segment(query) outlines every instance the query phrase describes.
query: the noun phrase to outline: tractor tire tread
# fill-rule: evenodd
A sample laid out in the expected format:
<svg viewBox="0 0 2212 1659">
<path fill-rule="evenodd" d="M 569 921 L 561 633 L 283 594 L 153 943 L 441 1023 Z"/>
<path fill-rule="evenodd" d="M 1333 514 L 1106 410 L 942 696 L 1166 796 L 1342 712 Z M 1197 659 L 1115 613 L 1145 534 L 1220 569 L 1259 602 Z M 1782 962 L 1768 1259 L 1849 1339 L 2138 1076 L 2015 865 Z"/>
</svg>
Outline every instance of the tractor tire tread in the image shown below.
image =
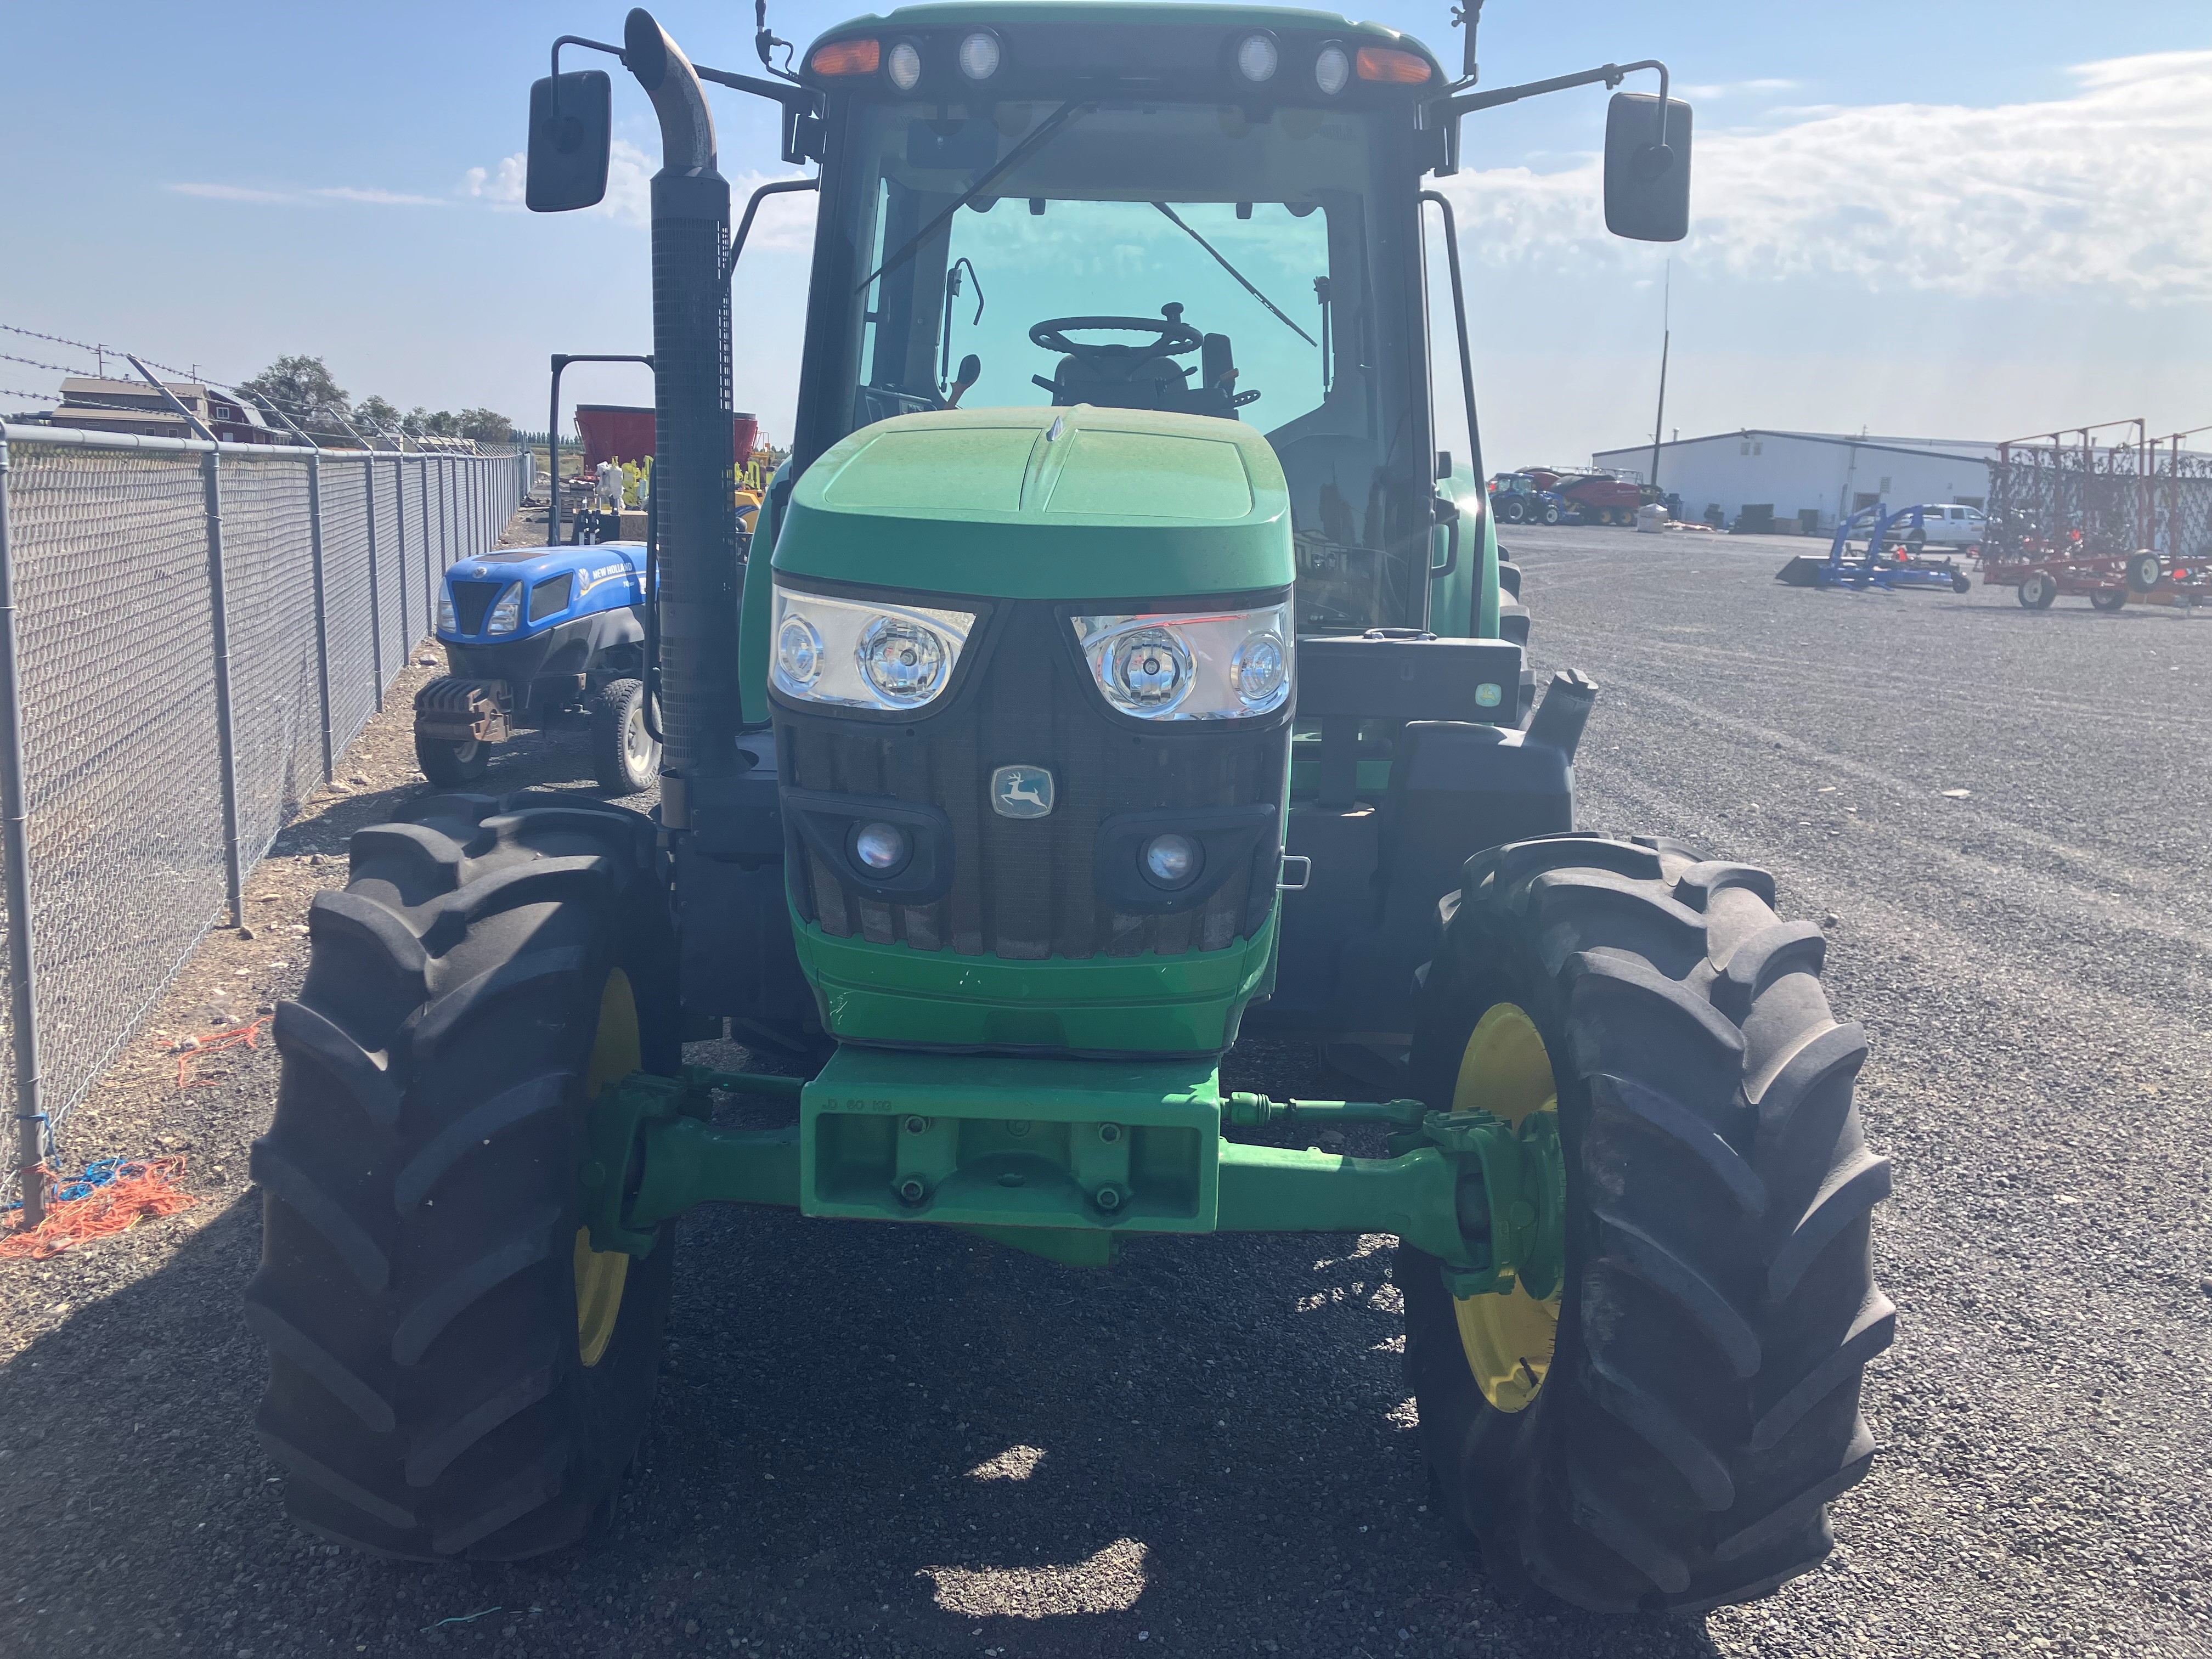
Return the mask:
<svg viewBox="0 0 2212 1659">
<path fill-rule="evenodd" d="M 1431 1103 L 1474 1014 L 1520 985 L 1553 1049 L 1571 1194 L 1585 1194 L 1573 1234 L 1559 1346 L 1534 1404 L 1516 1414 L 1496 1411 L 1473 1386 L 1436 1262 L 1401 1246 L 1400 1277 L 1408 1305 L 1407 1366 L 1448 1509 L 1481 1540 L 1486 1564 L 1586 1608 L 1686 1613 L 1763 1595 L 1819 1564 L 1832 1546 L 1823 1507 L 1865 1474 L 1875 1447 L 1856 1408 L 1863 1368 L 1892 1343 L 1896 1312 L 1871 1279 L 1871 1211 L 1888 1192 L 1888 1164 L 1864 1147 L 1850 1094 L 1867 1047 L 1860 1028 L 1835 1021 L 1819 985 L 1826 935 L 1774 915 L 1771 876 L 1678 842 L 1571 835 L 1514 843 L 1474 857 L 1423 993 L 1412 1080 Z"/>
<path fill-rule="evenodd" d="M 264 1206 L 263 1263 L 249 1291 L 247 1323 L 270 1351 L 269 1383 L 257 1420 L 271 1454 L 288 1473 L 286 1508 L 307 1531 L 380 1556 L 413 1560 L 521 1559 L 573 1542 L 620 1486 L 649 1409 L 668 1287 L 668 1247 L 631 1263 L 615 1340 L 595 1370 L 578 1356 L 571 1244 L 581 1212 L 573 1176 L 582 1147 L 581 1085 L 605 976 L 618 966 L 632 977 L 646 1066 L 671 1072 L 678 1060 L 665 901 L 657 884 L 651 823 L 629 809 L 543 792 L 429 794 L 409 804 L 406 821 L 356 838 L 349 889 L 319 896 L 311 915 L 313 946 L 304 986 L 274 1021 L 282 1066 L 275 1122 L 252 1155 Z"/>
</svg>

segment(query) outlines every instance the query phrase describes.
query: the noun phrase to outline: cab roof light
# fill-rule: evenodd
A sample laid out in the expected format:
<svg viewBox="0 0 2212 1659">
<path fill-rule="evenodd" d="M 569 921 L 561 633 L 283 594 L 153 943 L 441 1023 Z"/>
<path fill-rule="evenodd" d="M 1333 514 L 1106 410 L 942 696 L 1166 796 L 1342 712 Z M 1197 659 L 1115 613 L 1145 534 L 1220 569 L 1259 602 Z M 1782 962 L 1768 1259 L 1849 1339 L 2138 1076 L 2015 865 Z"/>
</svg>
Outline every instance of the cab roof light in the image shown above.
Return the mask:
<svg viewBox="0 0 2212 1659">
<path fill-rule="evenodd" d="M 1425 58 L 1413 52 L 1374 46 L 1360 46 L 1356 59 L 1358 77 L 1364 81 L 1407 85 L 1425 83 L 1431 78 L 1431 66 Z"/>
<path fill-rule="evenodd" d="M 1245 35 L 1237 44 L 1235 53 L 1236 68 L 1243 79 L 1255 84 L 1264 83 L 1273 77 L 1279 65 L 1280 52 L 1273 35 L 1263 31 Z"/>
<path fill-rule="evenodd" d="M 809 70 L 823 76 L 840 76 L 875 74 L 880 66 L 882 53 L 879 41 L 871 37 L 828 42 L 816 48 L 808 59 Z"/>
<path fill-rule="evenodd" d="M 962 74 L 972 82 L 988 81 L 997 73 L 1004 54 L 999 38 L 992 30 L 975 30 L 963 38 L 957 50 L 957 60 Z"/>
</svg>

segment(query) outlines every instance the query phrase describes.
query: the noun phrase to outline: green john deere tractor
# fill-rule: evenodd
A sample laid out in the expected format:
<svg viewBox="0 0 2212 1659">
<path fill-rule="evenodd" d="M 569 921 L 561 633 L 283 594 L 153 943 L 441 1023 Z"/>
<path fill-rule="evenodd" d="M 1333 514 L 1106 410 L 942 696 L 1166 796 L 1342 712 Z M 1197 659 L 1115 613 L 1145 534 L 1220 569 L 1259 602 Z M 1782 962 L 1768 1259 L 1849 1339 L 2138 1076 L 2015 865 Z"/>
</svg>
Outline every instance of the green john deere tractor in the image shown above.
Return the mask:
<svg viewBox="0 0 2212 1659">
<path fill-rule="evenodd" d="M 1481 479 L 1448 177 L 1462 116 L 1559 87 L 1658 70 L 1661 92 L 1613 98 L 1605 143 L 1607 221 L 1619 234 L 1679 238 L 1687 216 L 1690 115 L 1658 64 L 1479 92 L 1416 41 L 1372 24 L 1262 6 L 975 3 L 908 9 L 836 28 L 756 76 L 695 67 L 642 10 L 617 52 L 659 117 L 665 163 L 651 185 L 659 456 L 647 647 L 665 750 L 653 818 L 573 796 L 434 794 L 352 844 L 351 881 L 316 902 L 311 968 L 276 1017 L 283 1069 L 271 1134 L 256 1150 L 267 1231 L 247 1316 L 272 1353 L 259 1427 L 317 1534 L 391 1556 L 523 1558 L 571 1542 L 611 1504 L 652 1406 L 677 1220 L 708 1200 L 955 1229 L 1073 1266 L 1104 1267 L 1133 1237 L 1236 1231 L 1395 1233 L 1409 1382 L 1443 1499 L 1492 1569 L 1595 1609 L 1693 1609 L 1754 1597 L 1807 1571 L 1831 1543 L 1825 1504 L 1868 1467 L 1859 1386 L 1894 1320 L 1869 1273 L 1869 1219 L 1888 1177 L 1851 1103 L 1866 1046 L 1830 1016 L 1820 931 L 1778 919 L 1767 873 L 1666 838 L 1577 831 L 1571 763 L 1595 687 L 1568 672 L 1531 708 Z M 819 189 L 793 452 L 749 536 L 732 515 L 732 294 L 762 197 Z M 547 210 L 587 205 L 605 189 L 611 82 L 603 71 L 556 72 L 532 89 L 528 200 Z M 764 188 L 732 234 L 703 82 L 780 105 L 785 158 L 819 173 Z M 1223 1090 L 1221 1060 L 1242 1030 L 1327 1043 L 1373 1097 L 1316 1103 Z M 1264 1145 L 1239 1131 L 1385 1126 L 1387 1156 Z M 781 1076 L 686 1066 L 682 1043 L 705 1036 L 804 1061 Z M 1455 410 L 1468 452 L 1438 453 L 1437 404 Z M 716 1121 L 734 1094 L 780 1127 Z"/>
</svg>

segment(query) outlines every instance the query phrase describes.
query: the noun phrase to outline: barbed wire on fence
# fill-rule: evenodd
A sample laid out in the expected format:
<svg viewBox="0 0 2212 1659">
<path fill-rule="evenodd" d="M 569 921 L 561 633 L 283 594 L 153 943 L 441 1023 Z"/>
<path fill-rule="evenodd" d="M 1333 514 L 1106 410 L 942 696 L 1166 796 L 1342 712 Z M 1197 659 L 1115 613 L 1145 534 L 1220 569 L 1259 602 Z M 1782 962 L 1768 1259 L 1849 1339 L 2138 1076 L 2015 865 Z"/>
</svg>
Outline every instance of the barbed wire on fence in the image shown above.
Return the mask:
<svg viewBox="0 0 2212 1659">
<path fill-rule="evenodd" d="M 495 544 L 526 490 L 526 450 L 500 455 L 221 445 L 14 424 L 0 433 L 0 592 L 13 600 L 12 624 L 0 618 L 0 684 L 18 687 L 18 708 L 0 708 L 0 793 L 14 787 L 4 833 L 20 837 L 27 890 L 3 892 L 8 997 L 0 1000 L 0 1045 L 31 1139 L 9 1170 L 51 1159 L 52 1135 L 161 997 L 199 939 L 240 896 L 241 880 L 367 723 L 429 625 L 437 581 L 454 561 Z M 20 1031 L 13 1011 L 28 1004 L 30 1022 Z"/>
</svg>

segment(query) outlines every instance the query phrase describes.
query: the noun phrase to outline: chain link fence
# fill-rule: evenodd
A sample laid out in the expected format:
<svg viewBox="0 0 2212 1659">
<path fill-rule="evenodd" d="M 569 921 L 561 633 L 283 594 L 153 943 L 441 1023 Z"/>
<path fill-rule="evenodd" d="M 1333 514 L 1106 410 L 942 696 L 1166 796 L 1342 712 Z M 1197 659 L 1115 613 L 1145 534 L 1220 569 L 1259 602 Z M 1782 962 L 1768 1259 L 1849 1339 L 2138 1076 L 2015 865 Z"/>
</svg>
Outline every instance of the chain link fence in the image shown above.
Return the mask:
<svg viewBox="0 0 2212 1659">
<path fill-rule="evenodd" d="M 204 933 L 227 912 L 236 920 L 243 878 L 374 714 L 413 645 L 429 632 L 438 578 L 455 560 L 495 544 L 529 484 L 529 452 L 472 456 L 280 448 L 0 426 L 0 830 L 4 831 L 5 1002 L 0 1028 L 15 1102 L 16 1172 L 44 1158 L 58 1126 L 131 1036 Z"/>
</svg>

